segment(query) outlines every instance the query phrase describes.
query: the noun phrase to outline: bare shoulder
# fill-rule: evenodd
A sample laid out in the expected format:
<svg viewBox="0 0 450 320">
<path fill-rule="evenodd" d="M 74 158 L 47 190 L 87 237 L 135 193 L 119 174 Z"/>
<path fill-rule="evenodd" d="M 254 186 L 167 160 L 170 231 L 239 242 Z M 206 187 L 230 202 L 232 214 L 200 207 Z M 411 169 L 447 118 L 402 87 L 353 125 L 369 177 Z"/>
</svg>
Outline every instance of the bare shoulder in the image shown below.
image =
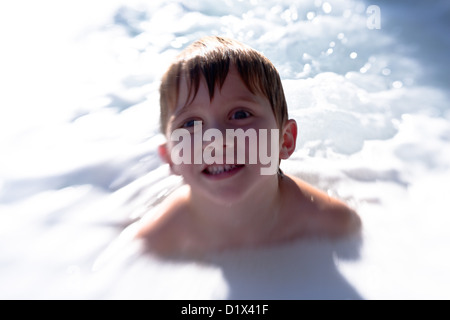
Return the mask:
<svg viewBox="0 0 450 320">
<path fill-rule="evenodd" d="M 138 223 L 136 238 L 144 240 L 148 250 L 163 255 L 166 253 L 171 252 L 178 247 L 189 227 L 189 222 L 185 214 L 188 210 L 188 195 L 189 189 L 185 186 L 177 190 L 156 208 L 143 217 Z"/>
<path fill-rule="evenodd" d="M 357 213 L 340 200 L 331 197 L 326 193 L 314 187 L 302 180 L 298 178 L 290 176 L 285 176 L 284 181 L 287 198 L 286 202 L 290 203 L 290 207 L 295 216 L 301 217 L 302 222 L 308 226 L 307 233 L 334 237 L 339 237 L 354 234 L 359 232 L 361 228 L 361 221 Z"/>
</svg>

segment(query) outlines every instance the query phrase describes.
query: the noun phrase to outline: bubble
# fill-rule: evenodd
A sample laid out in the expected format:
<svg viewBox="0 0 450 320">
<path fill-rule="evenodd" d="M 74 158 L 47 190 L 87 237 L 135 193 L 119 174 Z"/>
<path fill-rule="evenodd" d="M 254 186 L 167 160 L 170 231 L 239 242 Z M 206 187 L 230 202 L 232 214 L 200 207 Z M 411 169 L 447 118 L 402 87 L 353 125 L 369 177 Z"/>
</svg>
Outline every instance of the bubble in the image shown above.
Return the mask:
<svg viewBox="0 0 450 320">
<path fill-rule="evenodd" d="M 328 14 L 332 12 L 332 7 L 330 3 L 326 2 L 322 5 L 322 8 L 324 12 L 324 13 Z"/>
<path fill-rule="evenodd" d="M 307 15 L 307 19 L 311 21 L 312 20 L 316 17 L 316 16 L 315 12 L 308 12 Z"/>
<path fill-rule="evenodd" d="M 382 70 L 382 75 L 387 76 L 389 76 L 391 74 L 391 70 L 388 68 L 386 68 Z"/>
<path fill-rule="evenodd" d="M 356 52 L 352 52 L 350 55 L 350 58 L 354 60 L 355 59 L 359 56 L 358 55 Z"/>
<path fill-rule="evenodd" d="M 337 45 L 336 44 L 333 40 L 332 42 L 330 42 L 329 46 L 331 47 L 329 48 L 333 48 Z"/>
<path fill-rule="evenodd" d="M 289 23 L 294 21 L 298 20 L 298 12 L 296 7 L 295 6 L 291 6 L 290 8 L 286 10 L 281 14 L 281 18 L 285 20 L 285 21 Z"/>
<path fill-rule="evenodd" d="M 392 85 L 394 89 L 399 89 L 403 87 L 403 83 L 400 81 L 394 81 Z"/>
<path fill-rule="evenodd" d="M 305 64 L 303 70 L 306 74 L 307 73 L 311 72 L 312 68 L 310 64 Z"/>
<path fill-rule="evenodd" d="M 346 18 L 350 18 L 352 15 L 352 11 L 350 9 L 346 9 L 343 14 L 343 17 Z"/>
<path fill-rule="evenodd" d="M 372 66 L 373 65 L 369 62 L 365 64 L 360 70 L 361 74 L 362 72 L 363 74 L 368 72 Z"/>
<path fill-rule="evenodd" d="M 277 15 L 281 13 L 283 9 L 281 6 L 277 5 L 273 7 L 272 7 L 270 11 L 272 14 Z"/>
<path fill-rule="evenodd" d="M 327 51 L 327 55 L 329 55 L 333 54 L 334 50 L 331 48 L 330 47 Z"/>
<path fill-rule="evenodd" d="M 307 60 L 312 60 L 312 56 L 311 55 L 307 53 L 303 53 L 302 59 L 306 61 Z"/>
</svg>

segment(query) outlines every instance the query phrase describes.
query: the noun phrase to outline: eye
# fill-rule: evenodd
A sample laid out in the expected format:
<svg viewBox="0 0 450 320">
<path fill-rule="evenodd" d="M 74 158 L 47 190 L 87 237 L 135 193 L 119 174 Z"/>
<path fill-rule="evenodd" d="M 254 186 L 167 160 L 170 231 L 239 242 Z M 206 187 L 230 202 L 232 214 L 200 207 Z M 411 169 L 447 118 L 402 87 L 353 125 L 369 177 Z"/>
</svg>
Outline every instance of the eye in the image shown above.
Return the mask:
<svg viewBox="0 0 450 320">
<path fill-rule="evenodd" d="M 197 119 L 192 119 L 187 121 L 180 127 L 185 128 L 192 128 L 198 125 L 201 125 L 202 123 L 202 121 Z"/>
<path fill-rule="evenodd" d="M 241 110 L 234 112 L 231 117 L 231 120 L 240 120 L 245 119 L 250 117 L 251 115 L 250 113 L 244 110 Z"/>
</svg>

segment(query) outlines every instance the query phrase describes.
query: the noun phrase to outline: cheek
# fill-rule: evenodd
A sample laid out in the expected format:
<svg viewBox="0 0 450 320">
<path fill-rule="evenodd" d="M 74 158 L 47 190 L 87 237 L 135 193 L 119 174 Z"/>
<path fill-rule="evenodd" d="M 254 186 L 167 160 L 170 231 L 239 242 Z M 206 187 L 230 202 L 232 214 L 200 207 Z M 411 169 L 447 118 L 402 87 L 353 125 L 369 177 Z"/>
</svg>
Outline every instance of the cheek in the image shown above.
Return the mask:
<svg viewBox="0 0 450 320">
<path fill-rule="evenodd" d="M 198 178 L 201 168 L 202 167 L 198 165 L 194 165 L 183 164 L 179 165 L 173 165 L 171 169 L 173 173 L 182 177 L 185 181 L 186 182 L 190 184 L 195 182 Z"/>
<path fill-rule="evenodd" d="M 189 175 L 190 170 L 189 165 L 182 164 L 180 165 L 173 165 L 172 169 L 174 173 L 178 175 L 183 176 Z"/>
<path fill-rule="evenodd" d="M 202 164 L 202 141 L 189 134 L 184 134 L 186 135 L 181 135 L 168 143 L 168 149 L 167 156 L 172 166 L 188 165 L 195 164 Z"/>
</svg>

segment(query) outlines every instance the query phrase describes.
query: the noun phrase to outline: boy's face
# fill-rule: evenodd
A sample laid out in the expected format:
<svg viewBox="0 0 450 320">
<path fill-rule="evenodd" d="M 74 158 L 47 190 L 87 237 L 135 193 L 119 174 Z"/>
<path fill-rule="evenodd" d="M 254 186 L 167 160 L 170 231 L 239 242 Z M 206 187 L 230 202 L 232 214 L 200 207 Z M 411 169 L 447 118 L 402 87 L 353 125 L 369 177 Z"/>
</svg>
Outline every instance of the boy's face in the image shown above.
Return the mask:
<svg viewBox="0 0 450 320">
<path fill-rule="evenodd" d="M 213 100 L 211 101 L 205 80 L 201 81 L 198 92 L 194 100 L 186 105 L 188 94 L 188 88 L 184 81 L 180 82 L 179 102 L 169 119 L 167 136 L 169 141 L 166 146 L 166 158 L 171 165 L 173 172 L 182 176 L 187 184 L 191 187 L 192 191 L 224 204 L 238 202 L 253 190 L 263 188 L 265 182 L 273 176 L 266 176 L 261 174 L 261 169 L 268 165 L 262 165 L 259 157 L 261 142 L 258 136 L 257 162 L 250 162 L 250 152 L 255 152 L 255 145 L 249 146 L 248 139 L 244 146 L 246 159 L 244 164 L 238 161 L 237 144 L 228 143 L 233 140 L 226 141 L 227 131 L 240 129 L 244 131 L 250 130 L 259 134 L 261 128 L 268 132 L 267 138 L 265 156 L 274 154 L 277 168 L 280 155 L 280 136 L 276 136 L 277 142 L 275 151 L 271 139 L 271 129 L 281 129 L 279 135 L 283 135 L 283 128 L 278 128 L 277 122 L 268 99 L 261 95 L 255 95 L 249 91 L 235 68 L 231 67 L 221 90 L 216 86 Z M 190 142 L 191 164 L 175 164 L 171 155 L 177 145 L 186 141 Z M 212 139 L 198 143 L 198 137 L 210 129 L 215 129 L 214 133 L 221 133 L 224 141 Z M 207 164 L 203 156 L 201 163 L 195 164 L 195 156 L 200 154 L 210 154 L 216 159 L 221 158 L 223 164 Z M 191 138 L 183 142 L 171 141 L 170 136 L 178 129 L 184 129 L 183 133 L 189 131 Z M 233 160 L 231 165 L 229 159 Z M 197 134 L 197 138 L 193 138 Z"/>
</svg>

